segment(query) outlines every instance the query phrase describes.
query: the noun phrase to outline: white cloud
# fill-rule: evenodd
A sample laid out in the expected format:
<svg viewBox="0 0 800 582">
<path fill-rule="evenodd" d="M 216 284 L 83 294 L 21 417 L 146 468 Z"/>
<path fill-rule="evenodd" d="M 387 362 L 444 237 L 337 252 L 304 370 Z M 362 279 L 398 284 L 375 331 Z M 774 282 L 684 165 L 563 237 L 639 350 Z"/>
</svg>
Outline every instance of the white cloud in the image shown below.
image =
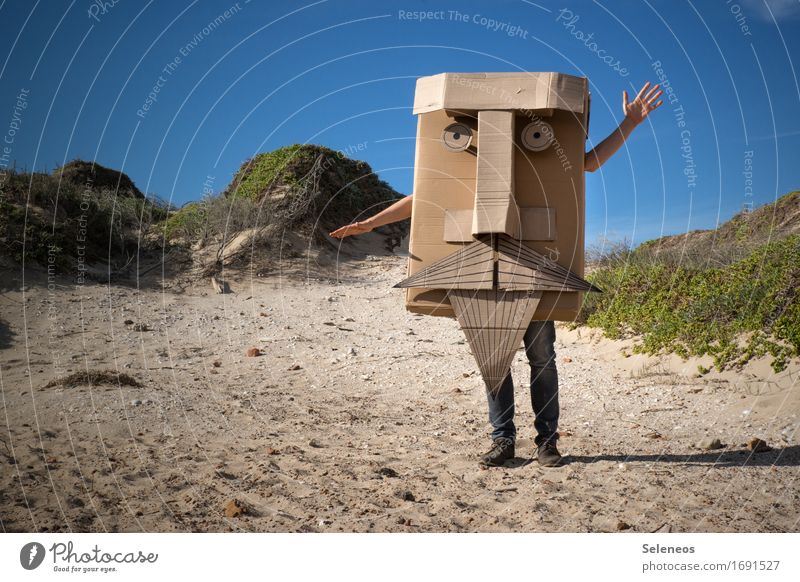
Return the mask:
<svg viewBox="0 0 800 582">
<path fill-rule="evenodd" d="M 742 0 L 743 4 L 757 15 L 763 19 L 771 22 L 773 17 L 776 21 L 794 18 L 800 16 L 800 0 Z"/>
</svg>

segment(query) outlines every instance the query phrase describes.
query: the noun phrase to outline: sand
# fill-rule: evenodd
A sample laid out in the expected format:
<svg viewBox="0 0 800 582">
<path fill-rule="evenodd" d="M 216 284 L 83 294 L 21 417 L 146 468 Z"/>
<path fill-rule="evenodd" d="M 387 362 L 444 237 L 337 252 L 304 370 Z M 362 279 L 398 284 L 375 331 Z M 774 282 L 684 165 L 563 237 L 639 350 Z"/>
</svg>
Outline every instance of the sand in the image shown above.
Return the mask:
<svg viewBox="0 0 800 582">
<path fill-rule="evenodd" d="M 391 286 L 405 276 L 405 258 L 386 254 L 346 263 L 313 278 L 300 265 L 291 274 L 275 269 L 250 278 L 244 273 L 226 273 L 234 294 L 216 295 L 206 279 L 161 288 L 156 277 L 126 285 L 87 284 L 77 287 L 63 279 L 51 290 L 43 273 L 28 273 L 24 286 L 18 270 L 4 269 L 0 317 L 0 379 L 3 413 L 0 417 L 0 524 L 4 531 L 63 531 L 514 532 L 777 532 L 800 531 L 800 392 L 797 363 L 778 376 L 760 361 L 742 371 L 696 377 L 698 361 L 683 362 L 675 357 L 629 356 L 631 343 L 605 340 L 595 331 L 558 326 L 556 347 L 561 385 L 561 450 L 568 462 L 561 468 L 541 468 L 535 460 L 532 413 L 526 383 L 530 371 L 521 350 L 512 365 L 517 389 L 518 457 L 505 468 L 479 469 L 475 459 L 489 447 L 486 395 L 474 361 L 454 319 L 415 316 L 404 311 L 402 292 Z M 57 385 L 58 378 L 86 370 L 111 370 L 110 383 Z M 755 454 L 745 444 L 756 436 L 772 448 Z M 129 374 L 133 385 L 117 382 L 117 372 Z M 722 449 L 698 449 L 717 438 Z M 247 348 L 258 348 L 261 355 L 246 357 Z"/>
</svg>

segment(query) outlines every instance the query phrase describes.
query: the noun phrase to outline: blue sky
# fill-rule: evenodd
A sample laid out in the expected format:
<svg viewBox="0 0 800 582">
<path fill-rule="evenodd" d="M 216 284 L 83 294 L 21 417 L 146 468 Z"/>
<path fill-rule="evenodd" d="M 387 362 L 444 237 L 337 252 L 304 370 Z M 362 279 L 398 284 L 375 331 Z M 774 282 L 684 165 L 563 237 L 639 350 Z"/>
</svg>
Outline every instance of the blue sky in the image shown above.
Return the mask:
<svg viewBox="0 0 800 582">
<path fill-rule="evenodd" d="M 796 0 L 685 1 L 681 0 L 527 2 L 523 0 L 370 2 L 335 0 L 311 2 L 241 0 L 185 1 L 6 0 L 0 4 L 0 42 L 5 60 L 0 71 L 0 131 L 14 127 L 9 156 L 19 168 L 46 171 L 78 156 L 126 171 L 141 189 L 180 204 L 201 197 L 205 182 L 222 191 L 242 162 L 256 153 L 293 143 L 318 143 L 353 152 L 400 192 L 412 192 L 416 119 L 411 112 L 416 77 L 448 71 L 557 71 L 589 77 L 592 93 L 591 140 L 602 140 L 621 120 L 621 92 L 656 78 L 659 67 L 674 91 L 674 97 L 637 130 L 623 149 L 597 173 L 587 175 L 587 245 L 604 239 L 637 241 L 698 228 L 713 228 L 752 202 L 756 207 L 800 186 L 800 3 Z M 26 106 L 14 114 L 20 93 Z"/>
</svg>

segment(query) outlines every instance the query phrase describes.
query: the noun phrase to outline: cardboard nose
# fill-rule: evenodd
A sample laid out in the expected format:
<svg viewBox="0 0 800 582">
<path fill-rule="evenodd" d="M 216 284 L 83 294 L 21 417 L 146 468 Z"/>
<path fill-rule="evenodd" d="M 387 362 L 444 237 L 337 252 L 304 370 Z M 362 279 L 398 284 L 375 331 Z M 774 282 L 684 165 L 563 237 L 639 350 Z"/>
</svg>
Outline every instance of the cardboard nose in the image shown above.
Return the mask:
<svg viewBox="0 0 800 582">
<path fill-rule="evenodd" d="M 480 110 L 478 114 L 478 142 L 475 203 L 473 212 L 472 233 L 474 237 L 483 234 L 506 234 L 515 238 L 520 238 L 520 211 L 514 196 L 514 144 L 515 116 L 514 111 L 500 110 Z"/>
</svg>

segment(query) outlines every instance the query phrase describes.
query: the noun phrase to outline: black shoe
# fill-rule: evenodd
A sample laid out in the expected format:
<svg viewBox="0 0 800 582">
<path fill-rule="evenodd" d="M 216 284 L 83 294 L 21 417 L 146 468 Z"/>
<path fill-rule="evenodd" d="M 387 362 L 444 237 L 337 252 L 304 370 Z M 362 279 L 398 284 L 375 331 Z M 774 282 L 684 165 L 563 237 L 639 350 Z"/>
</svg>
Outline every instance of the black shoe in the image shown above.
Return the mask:
<svg viewBox="0 0 800 582">
<path fill-rule="evenodd" d="M 561 465 L 562 461 L 562 457 L 557 448 L 555 439 L 550 439 L 538 444 L 537 449 L 537 456 L 540 466 L 549 467 L 556 467 Z"/>
<path fill-rule="evenodd" d="M 515 455 L 515 445 L 512 439 L 503 437 L 499 437 L 493 441 L 493 445 L 490 451 L 483 456 L 480 461 L 481 466 L 491 467 L 502 466 L 506 460 L 513 459 Z"/>
</svg>

